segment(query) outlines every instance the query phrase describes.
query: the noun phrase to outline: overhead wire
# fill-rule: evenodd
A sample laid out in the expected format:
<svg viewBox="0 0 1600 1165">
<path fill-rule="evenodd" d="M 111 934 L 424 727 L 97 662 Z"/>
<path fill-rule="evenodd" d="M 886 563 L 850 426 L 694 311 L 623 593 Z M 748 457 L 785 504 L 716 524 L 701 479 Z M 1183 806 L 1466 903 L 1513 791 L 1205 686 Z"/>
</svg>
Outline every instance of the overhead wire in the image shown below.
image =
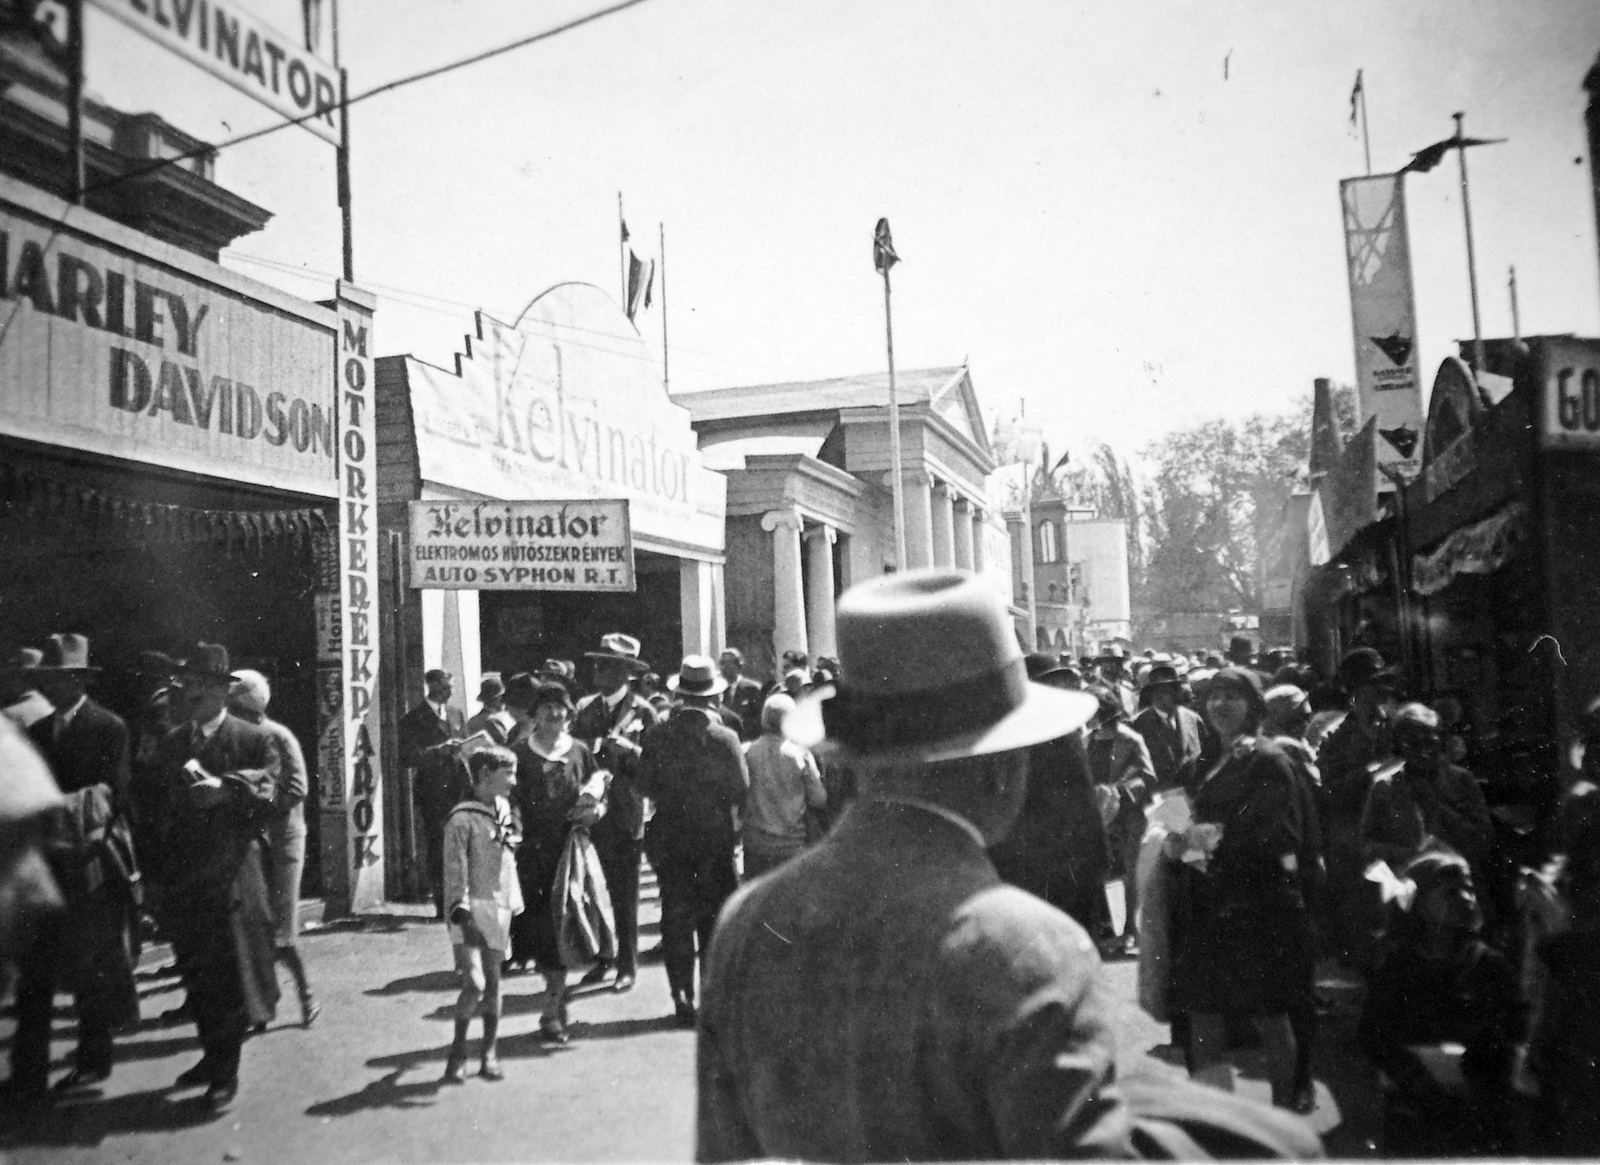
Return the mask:
<svg viewBox="0 0 1600 1165">
<path fill-rule="evenodd" d="M 457 60 L 383 83 L 346 99 L 343 103 L 343 110 L 368 99 L 483 62 L 565 33 L 646 2 L 642 0 L 618 0 L 618 2 L 550 28 Z M 286 118 L 215 144 L 208 144 L 162 158 L 84 187 L 82 195 L 99 192 L 179 163 L 213 155 L 223 150 L 258 139 L 313 119 L 324 111 L 315 110 L 307 114 Z M 53 224 L 44 251 L 54 244 L 76 205 L 71 203 Z M 0 342 L 4 341 L 21 307 L 20 299 L 12 308 L 0 328 Z"/>
</svg>

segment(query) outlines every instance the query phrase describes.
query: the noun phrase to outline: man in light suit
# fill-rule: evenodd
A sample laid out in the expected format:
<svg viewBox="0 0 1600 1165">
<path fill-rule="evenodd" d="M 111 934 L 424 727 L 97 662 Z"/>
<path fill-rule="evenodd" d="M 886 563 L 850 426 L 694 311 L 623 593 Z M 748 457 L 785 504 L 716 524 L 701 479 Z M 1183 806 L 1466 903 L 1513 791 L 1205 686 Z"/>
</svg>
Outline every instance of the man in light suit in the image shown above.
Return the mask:
<svg viewBox="0 0 1600 1165">
<path fill-rule="evenodd" d="M 1166 664 L 1155 664 L 1147 674 L 1143 687 L 1149 704 L 1133 719 L 1132 726 L 1146 742 L 1155 773 L 1157 791 L 1184 788 L 1192 792 L 1198 775 L 1197 770 L 1208 730 L 1199 714 L 1178 702 L 1182 684 L 1174 667 Z"/>
</svg>

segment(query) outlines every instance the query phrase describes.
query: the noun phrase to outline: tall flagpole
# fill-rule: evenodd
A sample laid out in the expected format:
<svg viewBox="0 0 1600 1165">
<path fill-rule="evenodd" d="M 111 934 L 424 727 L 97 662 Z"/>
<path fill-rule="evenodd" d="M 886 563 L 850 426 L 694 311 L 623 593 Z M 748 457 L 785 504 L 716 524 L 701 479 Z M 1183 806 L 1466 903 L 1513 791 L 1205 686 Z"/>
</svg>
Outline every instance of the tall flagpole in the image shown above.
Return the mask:
<svg viewBox="0 0 1600 1165">
<path fill-rule="evenodd" d="M 623 210 L 622 193 L 618 190 L 617 199 L 619 222 L 619 274 L 620 300 L 626 312 L 628 303 L 626 250 L 627 232 Z"/>
<path fill-rule="evenodd" d="M 1508 285 L 1513 327 L 1513 338 L 1515 342 L 1521 343 L 1520 320 L 1516 275 L 1514 264 L 1509 269 Z"/>
<path fill-rule="evenodd" d="M 1372 170 L 1365 87 L 1363 77 L 1359 92 L 1362 132 L 1364 147 L 1366 172 L 1367 176 L 1371 176 Z"/>
<path fill-rule="evenodd" d="M 664 224 L 658 224 L 659 231 L 660 263 L 662 280 L 661 297 L 661 305 L 663 344 L 663 390 L 670 394 L 670 373 L 668 339 L 667 302 L 667 280 L 665 270 L 665 257 Z"/>
<path fill-rule="evenodd" d="M 889 418 L 892 490 L 897 570 L 908 570 L 907 558 L 899 411 L 893 348 L 890 269 L 899 258 L 894 252 L 888 220 L 881 217 L 874 230 L 874 262 L 884 281 L 885 316 L 889 382 Z"/>
<path fill-rule="evenodd" d="M 1459 165 L 1468 261 L 1470 294 L 1474 328 L 1474 372 L 1479 378 L 1484 372 L 1484 350 L 1475 266 L 1475 255 L 1467 171 L 1463 138 L 1464 111 L 1453 114 L 1456 124 L 1456 137 Z"/>
</svg>

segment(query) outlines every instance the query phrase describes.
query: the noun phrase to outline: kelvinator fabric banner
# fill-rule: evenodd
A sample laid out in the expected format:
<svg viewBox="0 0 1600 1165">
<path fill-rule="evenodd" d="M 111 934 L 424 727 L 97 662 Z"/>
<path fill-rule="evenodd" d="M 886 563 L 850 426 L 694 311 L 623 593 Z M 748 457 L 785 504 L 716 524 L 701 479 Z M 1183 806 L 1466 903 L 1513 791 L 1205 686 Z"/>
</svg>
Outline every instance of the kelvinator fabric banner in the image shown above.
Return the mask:
<svg viewBox="0 0 1600 1165">
<path fill-rule="evenodd" d="M 634 592 L 635 576 L 628 501 L 624 499 L 585 499 L 581 500 L 488 502 L 422 501 L 410 503 L 410 586 L 421 589 L 464 589 Z"/>
<path fill-rule="evenodd" d="M 1377 420 L 1377 464 L 1391 466 L 1409 478 L 1420 472 L 1420 446 L 1423 418 L 1416 319 L 1402 174 L 1388 174 L 1343 180 L 1340 184 L 1361 418 Z M 1380 475 L 1375 482 L 1378 493 L 1394 488 Z"/>
<path fill-rule="evenodd" d="M 95 6 L 291 120 L 301 119 L 301 125 L 335 146 L 340 142 L 338 71 L 329 63 L 304 49 L 297 37 L 279 32 L 262 22 L 241 5 L 217 0 L 90 0 Z"/>
</svg>

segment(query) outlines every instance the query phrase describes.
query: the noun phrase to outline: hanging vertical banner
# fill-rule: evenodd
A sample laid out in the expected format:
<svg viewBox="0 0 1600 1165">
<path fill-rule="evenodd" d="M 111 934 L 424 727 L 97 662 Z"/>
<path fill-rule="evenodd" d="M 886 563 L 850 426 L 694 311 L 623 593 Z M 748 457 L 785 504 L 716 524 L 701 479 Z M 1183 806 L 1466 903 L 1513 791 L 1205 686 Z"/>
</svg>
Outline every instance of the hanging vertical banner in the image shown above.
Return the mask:
<svg viewBox="0 0 1600 1165">
<path fill-rule="evenodd" d="M 377 685 L 378 670 L 376 442 L 372 334 L 375 297 L 341 280 L 336 303 L 339 323 L 337 370 L 340 475 L 339 569 L 343 696 L 342 746 L 348 899 L 350 911 L 370 910 L 383 902 L 384 888 Z"/>
<path fill-rule="evenodd" d="M 1402 174 L 1388 174 L 1343 180 L 1340 184 L 1361 418 L 1377 420 L 1377 464 L 1393 467 L 1410 479 L 1420 472 L 1420 447 L 1423 417 L 1415 306 Z M 1374 485 L 1379 493 L 1394 488 L 1380 473 Z"/>
</svg>

